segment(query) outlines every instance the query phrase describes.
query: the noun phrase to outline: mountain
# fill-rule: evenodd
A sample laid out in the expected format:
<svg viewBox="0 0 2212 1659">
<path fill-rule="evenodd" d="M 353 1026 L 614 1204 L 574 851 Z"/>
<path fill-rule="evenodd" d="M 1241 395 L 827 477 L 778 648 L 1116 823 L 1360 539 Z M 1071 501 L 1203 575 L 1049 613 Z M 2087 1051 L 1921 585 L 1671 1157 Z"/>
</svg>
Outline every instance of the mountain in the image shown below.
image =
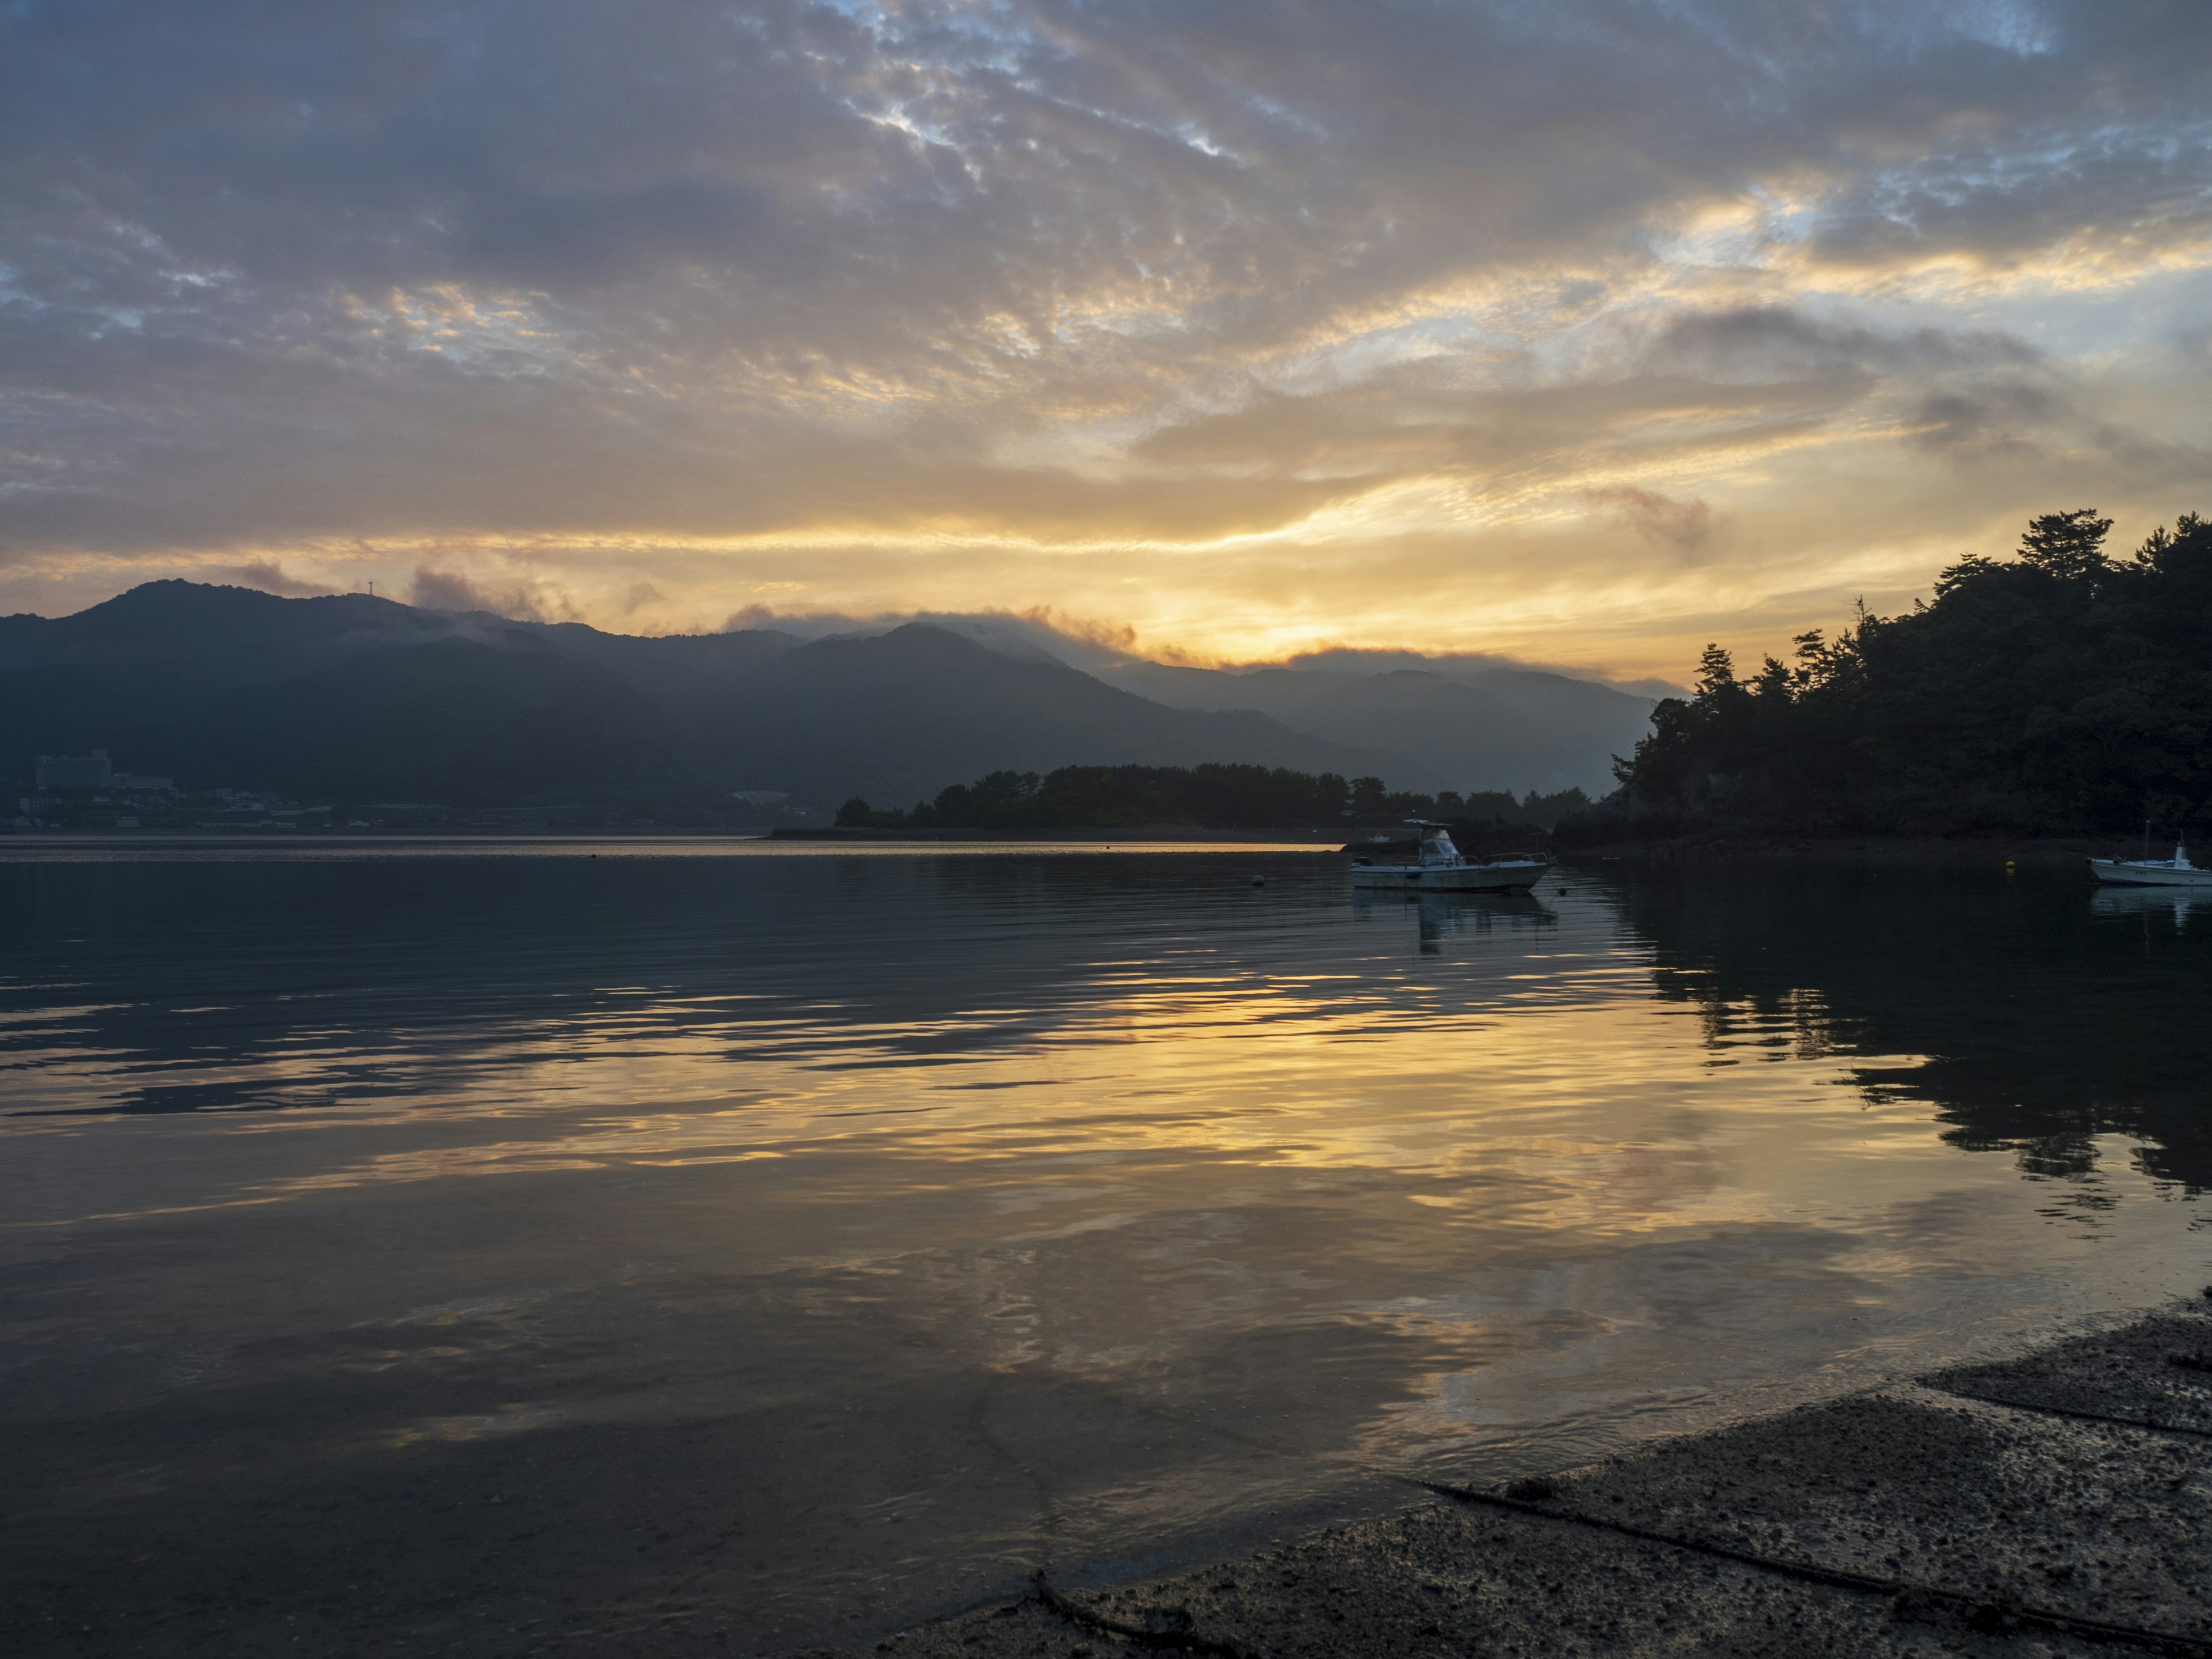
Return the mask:
<svg viewBox="0 0 2212 1659">
<path fill-rule="evenodd" d="M 876 637 L 825 639 L 790 651 L 723 692 L 708 742 L 725 767 L 785 780 L 800 793 L 836 790 L 902 805 L 992 769 L 1044 770 L 1073 763 L 1188 765 L 1224 759 L 1308 771 L 1389 775 L 1407 770 L 1406 758 L 1376 746 L 1330 743 L 1251 711 L 1212 712 L 1171 708 L 1056 662 L 1012 658 L 941 629 L 911 623 Z"/>
<path fill-rule="evenodd" d="M 1103 678 L 1160 702 L 1190 709 L 1253 709 L 1334 742 L 1374 744 L 1416 758 L 1402 781 L 1413 788 L 1555 790 L 1576 785 L 1598 794 L 1610 789 L 1612 757 L 1629 755 L 1649 730 L 1652 701 L 1602 685 L 1541 671 L 1487 667 L 1450 673 L 1404 667 L 1371 673 L 1295 665 L 1238 672 L 1195 669 L 1140 662 L 1106 670 Z"/>
<path fill-rule="evenodd" d="M 725 804 L 734 788 L 772 788 L 830 805 L 852 793 L 901 805 L 999 768 L 1041 770 L 1072 763 L 1188 765 L 1217 759 L 1393 779 L 1412 769 L 1405 757 L 1376 745 L 1322 739 L 1256 712 L 1171 708 L 1054 661 L 1015 659 L 945 630 L 913 623 L 878 636 L 805 642 L 768 630 L 651 638 L 412 607 L 362 595 L 285 599 L 254 591 L 164 580 L 67 617 L 0 617 L 0 770 L 27 781 L 36 755 L 106 748 L 122 769 L 171 774 L 191 789 L 225 785 L 355 801 L 402 799 L 459 805 L 577 801 L 649 803 L 694 811 Z"/>
</svg>

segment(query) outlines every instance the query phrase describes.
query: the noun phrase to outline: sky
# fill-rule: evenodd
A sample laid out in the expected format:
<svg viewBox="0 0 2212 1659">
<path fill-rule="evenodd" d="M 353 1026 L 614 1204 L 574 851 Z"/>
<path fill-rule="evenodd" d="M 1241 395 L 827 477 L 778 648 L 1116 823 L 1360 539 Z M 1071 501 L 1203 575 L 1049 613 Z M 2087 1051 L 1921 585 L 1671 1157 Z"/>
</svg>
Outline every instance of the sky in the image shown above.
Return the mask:
<svg viewBox="0 0 2212 1659">
<path fill-rule="evenodd" d="M 0 611 L 65 614 L 145 580 L 177 575 L 293 593 L 354 590 L 651 633 L 917 612 L 1031 614 L 1168 660 L 1253 661 L 1334 646 L 1487 653 L 1680 682 L 1710 638 L 1755 657 L 1805 628 L 1905 608 L 1961 554 L 2005 552 L 2031 514 L 2095 505 L 2124 548 L 2212 493 L 2212 4 L 1990 0 L 1058 0 L 584 4 L 569 0 L 7 0 L 0 5 Z"/>
</svg>

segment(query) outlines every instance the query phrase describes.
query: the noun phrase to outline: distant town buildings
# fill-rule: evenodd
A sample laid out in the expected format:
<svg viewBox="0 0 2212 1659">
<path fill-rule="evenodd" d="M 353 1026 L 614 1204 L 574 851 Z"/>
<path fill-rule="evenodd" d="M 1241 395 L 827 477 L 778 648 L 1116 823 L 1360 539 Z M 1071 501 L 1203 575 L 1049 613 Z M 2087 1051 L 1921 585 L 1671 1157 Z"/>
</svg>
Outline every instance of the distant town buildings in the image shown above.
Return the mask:
<svg viewBox="0 0 2212 1659">
<path fill-rule="evenodd" d="M 114 779 L 109 755 L 105 749 L 95 749 L 82 756 L 38 757 L 36 763 L 35 784 L 40 793 L 51 789 L 94 789 L 109 787 Z"/>
<path fill-rule="evenodd" d="M 173 777 L 118 771 L 107 749 L 93 749 L 83 754 L 35 757 L 35 792 L 15 797 L 12 813 L 0 793 L 0 835 L 29 831 L 198 830 L 262 833 L 363 830 L 416 832 L 551 828 L 597 829 L 610 823 L 650 826 L 654 820 L 631 809 L 576 804 L 451 806 L 416 800 L 301 804 L 270 789 L 194 786 L 179 790 Z M 757 830 L 759 820 L 803 821 L 808 815 L 786 791 L 761 789 L 732 792 L 746 811 L 726 809 L 747 829 Z"/>
<path fill-rule="evenodd" d="M 82 755 L 40 756 L 35 759 L 35 793 L 16 799 L 17 816 L 0 818 L 0 831 L 34 829 L 99 830 L 232 828 L 296 830 L 308 825 L 326 826 L 332 809 L 328 805 L 304 806 L 286 801 L 275 793 L 218 788 L 188 794 L 179 790 L 172 776 L 117 771 L 109 751 L 96 748 Z"/>
<path fill-rule="evenodd" d="M 50 790 L 111 789 L 173 792 L 175 787 L 173 776 L 115 772 L 107 750 L 94 749 L 82 756 L 39 756 L 35 764 L 35 785 L 40 795 Z"/>
</svg>

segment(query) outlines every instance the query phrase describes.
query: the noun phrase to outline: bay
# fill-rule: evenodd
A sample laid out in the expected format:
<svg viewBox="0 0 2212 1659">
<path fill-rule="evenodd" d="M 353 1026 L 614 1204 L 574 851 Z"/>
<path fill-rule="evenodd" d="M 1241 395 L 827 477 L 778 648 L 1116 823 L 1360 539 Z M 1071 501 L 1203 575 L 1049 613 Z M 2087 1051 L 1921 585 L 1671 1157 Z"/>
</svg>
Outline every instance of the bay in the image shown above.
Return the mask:
<svg viewBox="0 0 2212 1659">
<path fill-rule="evenodd" d="M 2155 893 L 2100 895 L 2074 872 L 1869 862 L 1570 865 L 1530 898 L 1364 898 L 1311 848 L 822 845 L 678 840 L 76 843 L 0 842 L 0 1320 L 10 1600 L 59 1620 L 96 1590 L 125 1618 L 213 1621 L 236 1652 L 314 1628 L 506 1652 L 542 1639 L 767 1651 L 873 1637 L 1050 1573 L 1069 1583 L 1131 1573 L 1310 1521 L 1407 1502 L 1413 1480 L 1492 1480 L 2042 1339 L 2203 1285 L 2212 908 Z"/>
</svg>

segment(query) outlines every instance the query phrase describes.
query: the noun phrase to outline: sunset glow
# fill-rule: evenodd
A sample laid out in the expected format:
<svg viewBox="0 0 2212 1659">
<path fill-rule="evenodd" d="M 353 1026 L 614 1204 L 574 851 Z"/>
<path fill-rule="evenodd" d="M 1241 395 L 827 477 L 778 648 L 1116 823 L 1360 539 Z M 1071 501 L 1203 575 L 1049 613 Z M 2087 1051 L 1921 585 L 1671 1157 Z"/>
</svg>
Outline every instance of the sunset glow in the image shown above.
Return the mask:
<svg viewBox="0 0 2212 1659">
<path fill-rule="evenodd" d="M 2212 434 L 2211 12 L 2148 4 L 1479 4 L 860 3 L 331 9 L 240 2 L 198 9 L 28 5 L 0 23 L 6 236 L 0 239 L 0 611 L 62 614 L 161 575 L 304 592 L 359 589 L 652 634 L 811 617 L 1045 609 L 1148 654 L 1254 661 L 1332 643 L 1497 653 L 1619 675 L 1686 679 L 1707 638 L 1765 650 L 1850 608 L 1903 609 L 1962 553 L 2004 551 L 2029 513 L 2098 505 L 2122 548 L 2200 499 Z"/>
</svg>

